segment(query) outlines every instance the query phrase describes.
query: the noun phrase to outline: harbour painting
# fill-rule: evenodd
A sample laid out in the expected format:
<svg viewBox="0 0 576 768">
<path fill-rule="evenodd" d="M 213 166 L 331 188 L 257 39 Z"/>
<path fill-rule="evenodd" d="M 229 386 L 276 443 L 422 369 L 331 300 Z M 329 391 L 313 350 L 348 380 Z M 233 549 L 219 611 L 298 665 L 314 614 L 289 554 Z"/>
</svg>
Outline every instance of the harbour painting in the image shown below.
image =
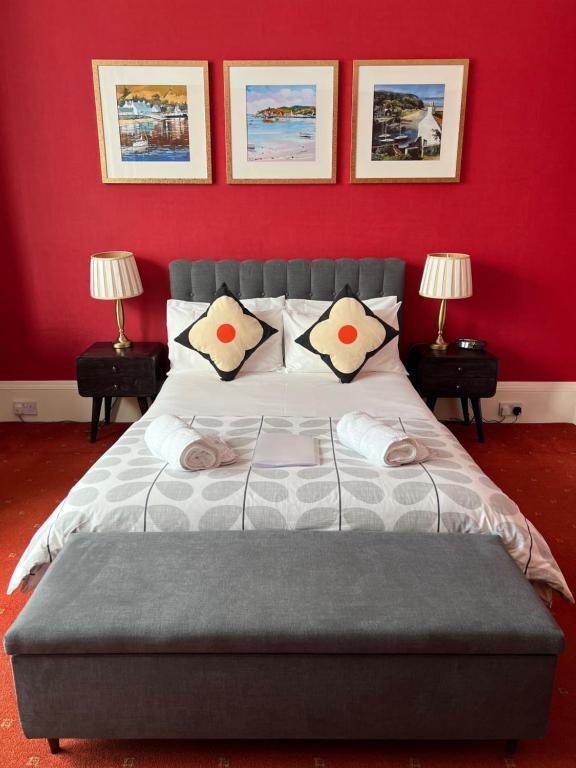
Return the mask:
<svg viewBox="0 0 576 768">
<path fill-rule="evenodd" d="M 314 161 L 316 157 L 316 85 L 246 85 L 247 158 L 249 162 L 283 161 Z"/>
<path fill-rule="evenodd" d="M 376 84 L 374 88 L 373 105 L 371 160 L 376 161 L 402 161 L 413 160 L 436 161 L 440 159 L 442 143 L 442 128 L 445 88 L 444 84 L 395 85 Z"/>
<path fill-rule="evenodd" d="M 121 84 L 116 86 L 116 100 L 122 162 L 190 162 L 190 154 L 188 124 L 188 106 L 187 87 L 183 85 L 133 85 Z"/>
</svg>

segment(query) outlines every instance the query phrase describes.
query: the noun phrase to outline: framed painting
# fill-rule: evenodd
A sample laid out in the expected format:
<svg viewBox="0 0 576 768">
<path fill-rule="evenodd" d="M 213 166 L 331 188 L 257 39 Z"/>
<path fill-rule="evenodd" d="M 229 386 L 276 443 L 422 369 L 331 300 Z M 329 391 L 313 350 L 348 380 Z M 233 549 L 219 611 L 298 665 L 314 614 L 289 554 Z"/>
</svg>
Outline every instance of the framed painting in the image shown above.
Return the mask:
<svg viewBox="0 0 576 768">
<path fill-rule="evenodd" d="M 425 182 L 459 182 L 468 72 L 468 59 L 450 60 L 354 61 L 351 163 L 351 182 L 356 183 Z"/>
<path fill-rule="evenodd" d="M 125 61 L 93 60 L 93 69 L 102 177 L 103 183 L 211 183 L 208 66 L 206 61 Z"/>
<path fill-rule="evenodd" d="M 338 61 L 225 61 L 224 65 L 226 128 L 227 180 L 231 184 L 297 184 L 336 183 L 336 136 Z"/>
</svg>

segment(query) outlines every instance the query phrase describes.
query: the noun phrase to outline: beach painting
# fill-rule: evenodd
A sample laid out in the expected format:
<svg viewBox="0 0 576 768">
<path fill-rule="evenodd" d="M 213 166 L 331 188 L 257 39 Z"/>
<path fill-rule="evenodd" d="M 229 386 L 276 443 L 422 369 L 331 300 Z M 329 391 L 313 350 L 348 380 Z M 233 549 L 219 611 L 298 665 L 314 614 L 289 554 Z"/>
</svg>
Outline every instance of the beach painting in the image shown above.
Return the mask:
<svg viewBox="0 0 576 768">
<path fill-rule="evenodd" d="M 430 161 L 439 161 L 442 147 L 442 127 L 444 108 L 445 85 L 440 83 L 409 85 L 375 84 L 373 92 L 372 135 L 371 157 L 372 161 L 387 161 L 400 162 L 413 160 Z"/>
<path fill-rule="evenodd" d="M 336 152 L 338 61 L 276 60 L 224 61 L 224 79 L 226 118 L 226 163 L 227 181 L 231 184 L 298 184 L 336 183 Z"/>
<path fill-rule="evenodd" d="M 183 85 L 142 85 L 116 84 L 116 102 L 121 155 L 122 162 L 190 162 L 190 152 L 188 128 L 188 106 L 187 87 Z"/>
<path fill-rule="evenodd" d="M 246 116 L 247 136 L 246 160 L 250 162 L 293 161 L 316 161 L 316 85 L 246 85 Z"/>
</svg>

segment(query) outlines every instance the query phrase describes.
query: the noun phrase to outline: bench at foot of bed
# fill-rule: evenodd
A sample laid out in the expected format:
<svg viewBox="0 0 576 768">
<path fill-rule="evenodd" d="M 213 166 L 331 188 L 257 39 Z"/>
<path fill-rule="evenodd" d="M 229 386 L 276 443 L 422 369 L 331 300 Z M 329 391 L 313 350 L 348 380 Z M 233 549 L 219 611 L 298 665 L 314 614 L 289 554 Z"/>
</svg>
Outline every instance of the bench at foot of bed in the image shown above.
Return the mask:
<svg viewBox="0 0 576 768">
<path fill-rule="evenodd" d="M 563 646 L 563 634 L 495 536 L 480 535 L 348 532 L 249 532 L 76 534 L 71 539 L 5 637 L 6 651 L 11 655 L 21 723 L 27 738 L 48 738 L 51 752 L 59 751 L 58 738 L 333 739 L 500 739 L 514 749 L 516 740 L 544 737 L 557 657 Z"/>
</svg>

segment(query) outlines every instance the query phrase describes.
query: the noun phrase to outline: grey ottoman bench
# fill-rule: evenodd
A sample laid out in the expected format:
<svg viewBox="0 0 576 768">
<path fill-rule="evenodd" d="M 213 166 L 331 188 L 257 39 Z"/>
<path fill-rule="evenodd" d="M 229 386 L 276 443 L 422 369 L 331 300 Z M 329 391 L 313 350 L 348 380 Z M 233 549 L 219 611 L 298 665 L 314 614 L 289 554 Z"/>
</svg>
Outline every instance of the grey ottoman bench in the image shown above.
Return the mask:
<svg viewBox="0 0 576 768">
<path fill-rule="evenodd" d="M 51 751 L 59 751 L 59 738 L 334 739 L 521 739 L 545 735 L 557 656 L 563 648 L 563 634 L 496 537 L 476 535 L 345 532 L 251 532 L 76 534 L 65 547 L 5 637 L 5 650 L 11 655 L 21 723 L 27 738 L 49 738 Z"/>
</svg>

